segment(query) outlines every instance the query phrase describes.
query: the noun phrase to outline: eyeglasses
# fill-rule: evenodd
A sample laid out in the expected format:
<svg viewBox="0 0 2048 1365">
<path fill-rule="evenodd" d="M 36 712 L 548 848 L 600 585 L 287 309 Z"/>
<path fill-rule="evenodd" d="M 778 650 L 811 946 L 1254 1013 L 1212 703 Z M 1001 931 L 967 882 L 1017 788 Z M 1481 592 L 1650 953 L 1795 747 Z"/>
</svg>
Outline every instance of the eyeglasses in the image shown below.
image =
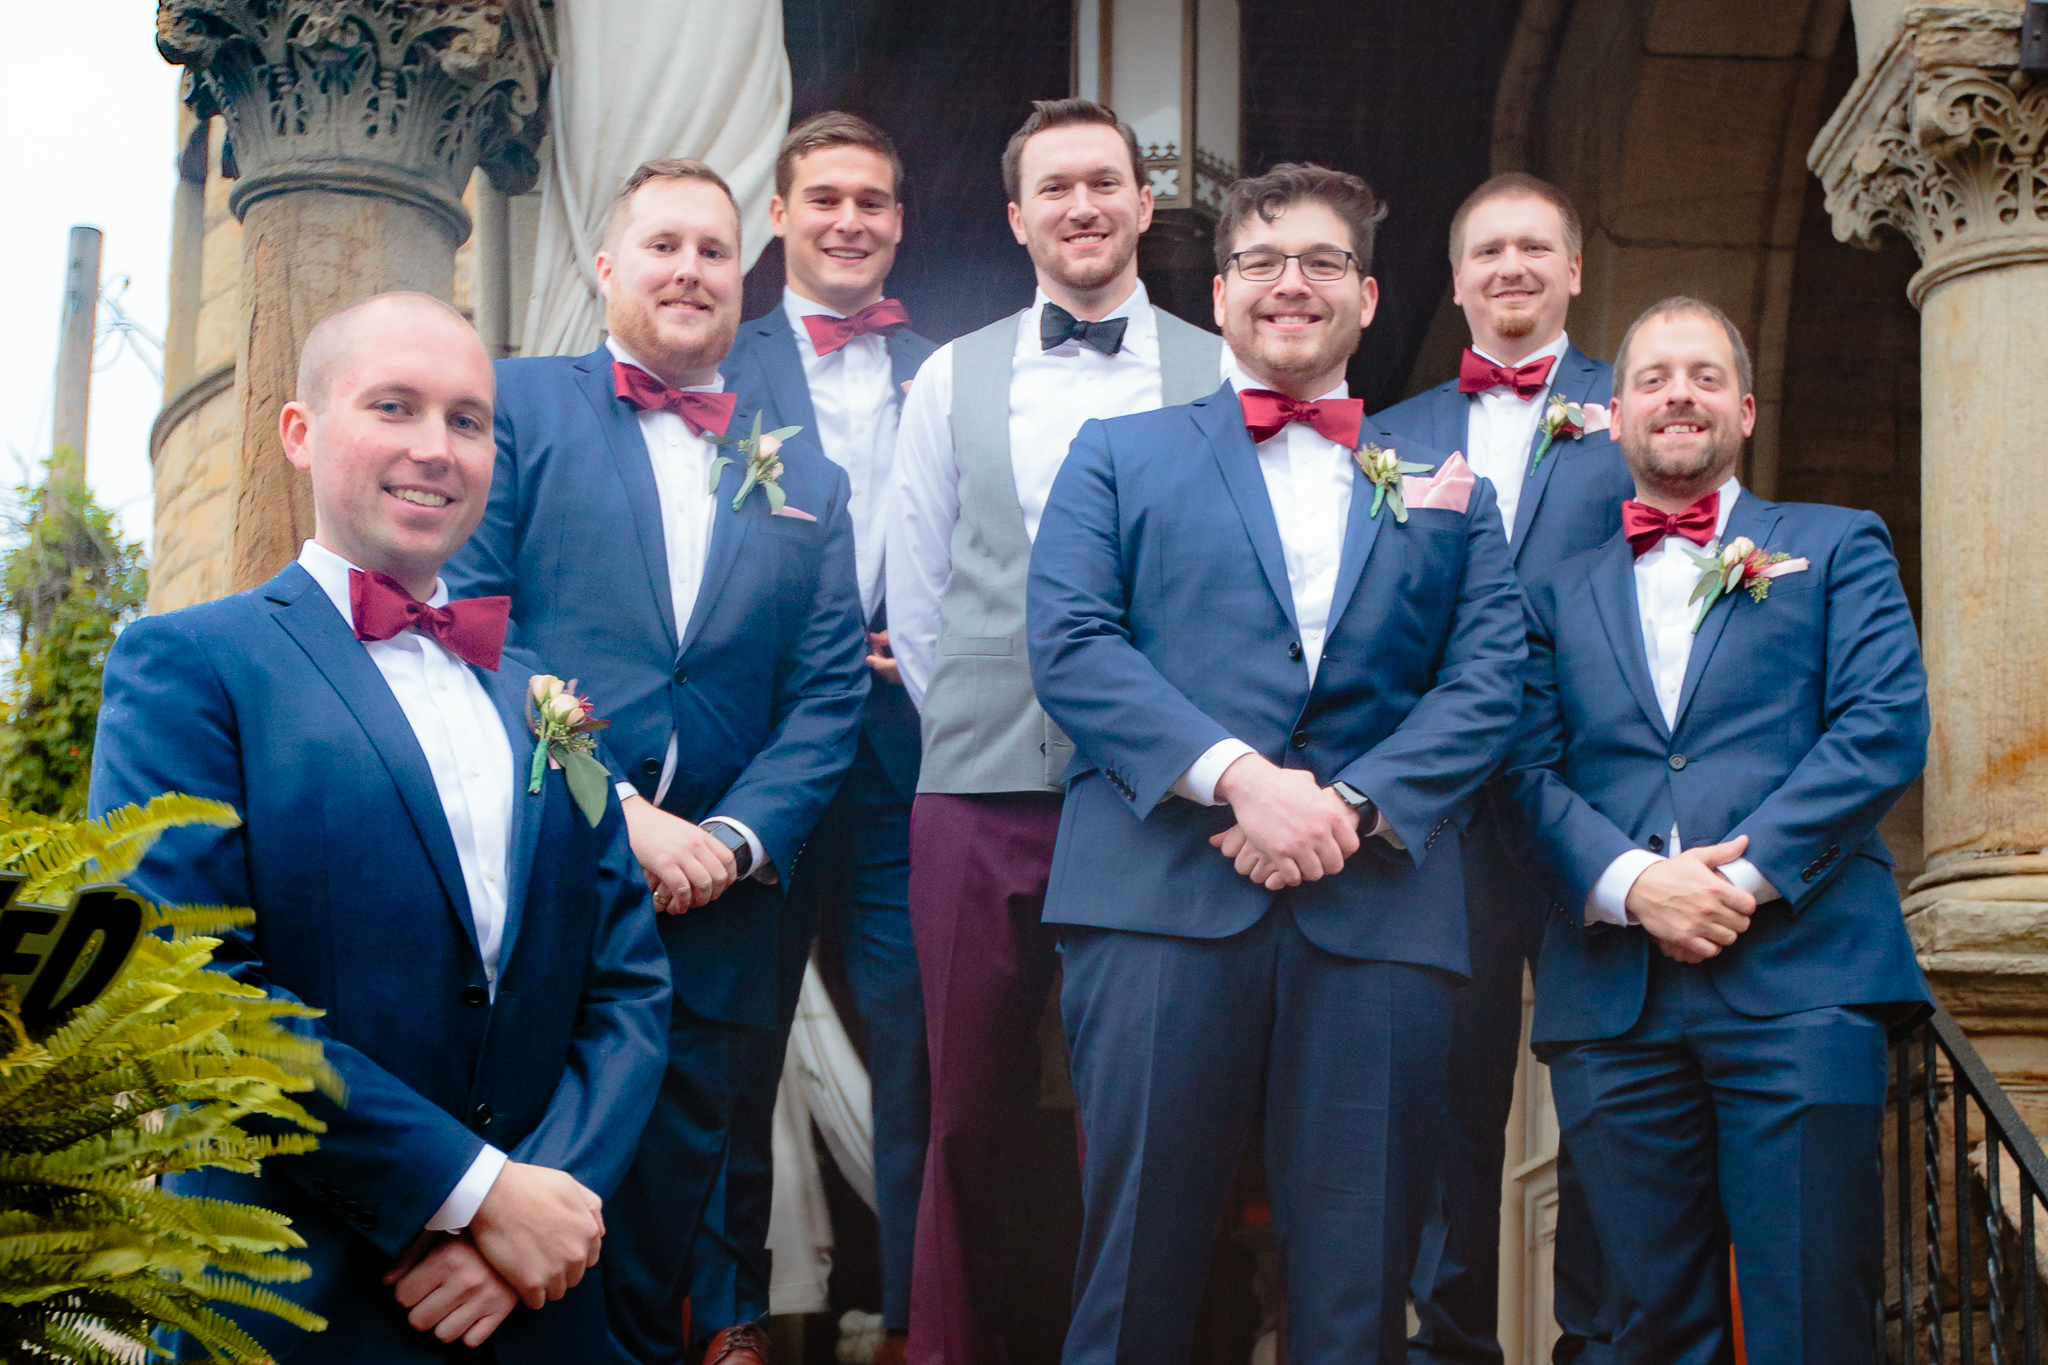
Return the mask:
<svg viewBox="0 0 2048 1365">
<path fill-rule="evenodd" d="M 1289 261 L 1299 261 L 1302 275 L 1311 282 L 1333 282 L 1344 278 L 1357 259 L 1351 252 L 1335 250 L 1320 250 L 1302 253 L 1288 254 L 1270 250 L 1249 250 L 1232 254 L 1226 261 L 1236 265 L 1241 278 L 1250 282 L 1271 282 L 1281 278 Z"/>
</svg>

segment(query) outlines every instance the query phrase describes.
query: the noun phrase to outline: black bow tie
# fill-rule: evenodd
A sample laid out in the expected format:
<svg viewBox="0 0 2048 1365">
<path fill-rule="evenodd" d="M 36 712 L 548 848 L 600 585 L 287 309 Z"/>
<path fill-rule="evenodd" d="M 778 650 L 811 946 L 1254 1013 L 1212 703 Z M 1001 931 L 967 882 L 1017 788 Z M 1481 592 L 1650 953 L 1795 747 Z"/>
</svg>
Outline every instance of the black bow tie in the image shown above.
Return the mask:
<svg viewBox="0 0 2048 1365">
<path fill-rule="evenodd" d="M 1050 350 L 1070 340 L 1077 340 L 1107 356 L 1113 356 L 1119 351 L 1129 322 L 1128 316 L 1091 322 L 1079 320 L 1059 305 L 1049 302 L 1044 306 L 1041 316 L 1040 337 L 1043 350 Z"/>
</svg>

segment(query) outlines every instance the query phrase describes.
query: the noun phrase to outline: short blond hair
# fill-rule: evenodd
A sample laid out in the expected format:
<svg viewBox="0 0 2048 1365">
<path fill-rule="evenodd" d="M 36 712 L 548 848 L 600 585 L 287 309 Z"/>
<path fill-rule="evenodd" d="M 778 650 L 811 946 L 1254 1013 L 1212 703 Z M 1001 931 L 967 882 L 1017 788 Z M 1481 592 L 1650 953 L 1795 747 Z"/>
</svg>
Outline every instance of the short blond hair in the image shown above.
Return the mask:
<svg viewBox="0 0 2048 1365">
<path fill-rule="evenodd" d="M 631 201 L 640 189 L 651 182 L 694 180 L 712 184 L 724 193 L 733 208 L 736 224 L 742 219 L 742 214 L 730 186 L 723 177 L 705 162 L 689 158 L 661 158 L 642 163 L 629 175 L 608 207 L 602 239 L 605 251 L 616 251 Z M 740 246 L 736 228 L 735 250 Z"/>
<path fill-rule="evenodd" d="M 358 323 L 367 312 L 386 304 L 423 305 L 451 317 L 474 336 L 473 323 L 447 301 L 426 293 L 414 291 L 388 291 L 363 298 L 328 313 L 310 330 L 302 344 L 294 397 L 315 411 L 321 410 L 327 397 L 335 365 L 347 354 Z"/>
</svg>

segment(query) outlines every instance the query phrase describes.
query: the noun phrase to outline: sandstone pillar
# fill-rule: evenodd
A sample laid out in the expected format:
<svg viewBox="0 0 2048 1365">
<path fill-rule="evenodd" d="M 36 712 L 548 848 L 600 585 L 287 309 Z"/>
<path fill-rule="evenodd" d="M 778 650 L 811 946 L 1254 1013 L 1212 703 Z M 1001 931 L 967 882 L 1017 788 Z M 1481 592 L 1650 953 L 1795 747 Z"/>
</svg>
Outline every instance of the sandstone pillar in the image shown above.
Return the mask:
<svg viewBox="0 0 2048 1365">
<path fill-rule="evenodd" d="M 1905 234 L 1922 258 L 1908 294 L 1922 312 L 1924 569 L 1921 632 L 1929 674 L 1934 727 L 1925 790 L 1926 872 L 1911 885 L 1905 908 L 1923 966 L 2036 1131 L 2048 1133 L 2048 436 L 2048 389 L 2038 365 L 2048 346 L 2048 88 L 2017 71 L 2020 12 L 2016 6 L 1907 7 L 1896 35 L 1861 76 L 1816 142 L 1808 162 L 1822 179 L 1838 237 L 1867 243 L 1885 225 Z"/>
<path fill-rule="evenodd" d="M 276 438 L 278 408 L 292 396 L 299 346 L 310 327 L 332 309 L 380 291 L 410 288 L 448 299 L 453 292 L 455 250 L 471 232 L 462 189 L 479 163 L 510 193 L 531 188 L 545 70 L 536 15 L 528 0 L 159 0 L 157 45 L 168 61 L 187 67 L 184 96 L 199 118 L 225 117 L 235 185 L 229 205 L 243 223 L 242 322 L 235 379 L 238 413 L 230 576 L 232 591 L 259 584 L 290 560 L 313 525 L 307 481 L 285 461 Z"/>
</svg>

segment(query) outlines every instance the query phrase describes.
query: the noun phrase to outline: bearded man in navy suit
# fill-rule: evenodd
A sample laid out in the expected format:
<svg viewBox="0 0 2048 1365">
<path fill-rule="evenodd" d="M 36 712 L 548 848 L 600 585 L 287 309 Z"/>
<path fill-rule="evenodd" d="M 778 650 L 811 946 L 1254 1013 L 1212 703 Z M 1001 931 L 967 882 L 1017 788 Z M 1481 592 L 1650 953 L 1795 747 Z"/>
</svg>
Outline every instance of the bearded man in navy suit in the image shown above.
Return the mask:
<svg viewBox="0 0 2048 1365">
<path fill-rule="evenodd" d="M 449 305 L 421 294 L 380 295 L 328 317 L 308 335 L 295 399 L 280 414 L 286 456 L 310 473 L 316 525 L 298 560 L 257 590 L 132 624 L 113 647 L 106 671 L 90 798 L 95 816 L 175 790 L 227 802 L 243 816 L 236 829 L 176 829 L 159 840 L 130 881 L 158 902 L 253 906 L 256 923 L 226 935 L 215 963 L 243 982 L 327 1011 L 308 1025 L 347 1087 L 347 1102 L 308 1101 L 327 1126 L 314 1153 L 268 1160 L 258 1174 L 214 1170 L 173 1178 L 182 1193 L 261 1205 L 290 1215 L 313 1273 L 277 1290 L 328 1319 L 327 1332 L 302 1335 L 258 1314 L 232 1313 L 281 1359 L 306 1362 L 609 1361 L 601 1285 L 583 1274 L 598 1259 L 608 1201 L 627 1168 L 664 1065 L 670 977 L 616 797 L 604 789 L 593 819 L 556 771 L 528 783 L 537 741 L 526 717 L 534 659 L 502 645 L 505 601 L 450 601 L 438 571 L 482 516 L 492 476 L 493 373 L 475 332 Z"/>
<path fill-rule="evenodd" d="M 773 427 L 797 425 L 816 433 L 827 457 L 848 473 L 861 604 L 869 629 L 871 685 L 854 763 L 817 829 L 791 893 L 792 925 L 783 942 L 783 990 L 799 990 L 809 954 L 814 913 L 836 907 L 846 973 L 860 1013 L 873 1089 L 874 1156 L 887 1345 L 884 1358 L 901 1358 L 909 1323 L 912 1254 L 929 1121 L 929 1073 L 919 972 L 908 911 L 910 804 L 916 792 L 920 753 L 919 722 L 889 647 L 882 567 L 887 491 L 899 413 L 909 382 L 936 346 L 912 330 L 903 306 L 882 296 L 903 232 L 902 166 L 892 141 L 875 125 L 848 113 L 828 110 L 792 128 L 778 151 L 769 221 L 784 245 L 787 285 L 776 309 L 742 325 L 727 371 L 729 385 Z"/>
<path fill-rule="evenodd" d="M 1533 581 L 1525 709 L 1502 793 L 1550 883 L 1532 1038 L 1549 1065 L 1559 1121 L 1574 1152 L 1621 1309 L 1614 1357 L 1627 1365 L 1722 1365 L 1733 1356 L 1727 1253 L 1733 1244 L 1749 1358 L 1811 1365 L 1871 1362 L 1883 1269 L 1882 1124 L 1887 1084 L 1887 1024 L 1924 1008 L 1928 993 L 1903 923 L 1891 856 L 1875 827 L 1923 767 L 1928 729 L 1925 672 L 1887 533 L 1872 513 L 1769 502 L 1742 488 L 1734 473 L 1756 417 L 1748 355 L 1733 324 L 1711 304 L 1673 297 L 1636 320 L 1617 354 L 1616 427 L 1636 487 L 1615 537 Z"/>
<path fill-rule="evenodd" d="M 594 269 L 606 301 L 607 343 L 589 355 L 501 361 L 497 467 L 485 520 L 450 566 L 450 583 L 510 595 L 514 634 L 580 683 L 612 721 L 606 744 L 626 769 L 621 793 L 634 851 L 650 880 L 677 986 L 668 1075 L 609 1223 L 615 1247 L 603 1271 L 613 1330 L 623 1348 L 647 1365 L 684 1359 L 683 1301 L 714 1362 L 765 1359 L 772 1113 L 795 997 L 779 985 L 779 945 L 808 921 L 784 903 L 807 839 L 852 764 L 869 684 L 846 476 L 807 429 L 755 454 L 710 437 L 748 438 L 760 416 L 730 393 L 721 376 L 740 318 L 739 212 L 724 181 L 702 163 L 675 158 L 639 167 L 615 199 Z"/>
<path fill-rule="evenodd" d="M 1475 473 L 1493 482 L 1517 575 L 1525 582 L 1613 536 L 1633 484 L 1608 427 L 1612 367 L 1579 351 L 1564 332 L 1569 303 L 1581 290 L 1581 227 L 1569 198 L 1549 183 L 1520 172 L 1495 177 L 1471 192 L 1449 228 L 1454 300 L 1466 315 L 1472 338 L 1456 378 L 1378 414 L 1379 424 L 1438 448 L 1463 451 Z M 1425 1230 L 1413 1294 L 1420 1328 L 1411 1343 L 1410 1365 L 1500 1365 L 1497 1329 L 1501 1181 L 1521 1030 L 1525 960 L 1533 967 L 1541 947 L 1541 916 L 1525 846 L 1483 806 L 1463 842 L 1473 975 L 1456 1000 L 1451 1044 L 1448 1128 L 1439 1199 Z M 1555 1362 L 1606 1365 L 1611 1353 L 1612 1313 L 1606 1306 L 1605 1275 L 1570 1151 L 1560 1146 L 1553 1308 L 1562 1332 L 1552 1354 Z"/>
<path fill-rule="evenodd" d="M 1378 301 L 1370 266 L 1378 203 L 1362 180 L 1320 167 L 1284 164 L 1229 190 L 1217 229 L 1215 308 L 1232 360 L 1224 387 L 1196 402 L 1083 425 L 1054 484 L 1033 550 L 1027 609 L 1033 679 L 1046 711 L 1075 744 L 1044 915 L 1061 929 L 1063 1013 L 1085 1144 L 1083 1237 L 1067 1365 L 1187 1359 L 1216 1229 L 1249 1132 L 1262 1121 L 1288 1314 L 1289 1357 L 1299 1365 L 1397 1365 L 1405 1356 L 1405 1293 L 1434 1176 L 1454 986 L 1468 970 L 1457 828 L 1506 749 L 1518 707 L 1522 604 L 1489 485 L 1449 458 L 1378 431 L 1344 392 L 1345 367 Z"/>
</svg>

